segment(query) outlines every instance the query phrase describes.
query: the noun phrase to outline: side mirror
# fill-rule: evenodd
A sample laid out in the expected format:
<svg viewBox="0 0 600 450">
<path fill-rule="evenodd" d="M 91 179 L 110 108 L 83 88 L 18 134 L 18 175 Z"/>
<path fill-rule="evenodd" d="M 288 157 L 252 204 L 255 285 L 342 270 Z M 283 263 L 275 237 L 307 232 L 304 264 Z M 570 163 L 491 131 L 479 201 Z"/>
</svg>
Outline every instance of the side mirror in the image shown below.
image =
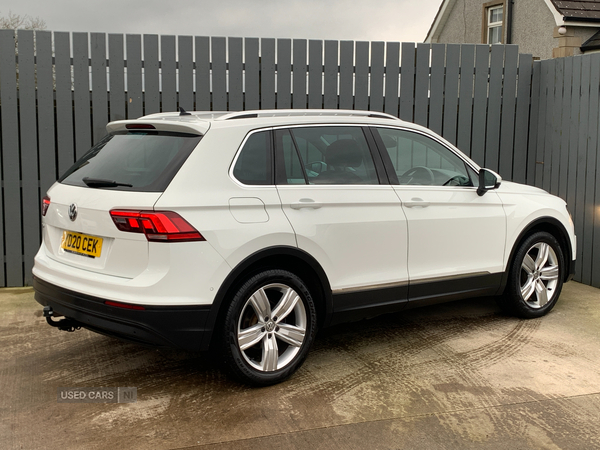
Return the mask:
<svg viewBox="0 0 600 450">
<path fill-rule="evenodd" d="M 500 185 L 502 180 L 500 176 L 496 173 L 488 169 L 481 168 L 479 172 L 479 185 L 476 193 L 480 196 L 483 196 L 488 190 L 497 189 Z"/>
</svg>

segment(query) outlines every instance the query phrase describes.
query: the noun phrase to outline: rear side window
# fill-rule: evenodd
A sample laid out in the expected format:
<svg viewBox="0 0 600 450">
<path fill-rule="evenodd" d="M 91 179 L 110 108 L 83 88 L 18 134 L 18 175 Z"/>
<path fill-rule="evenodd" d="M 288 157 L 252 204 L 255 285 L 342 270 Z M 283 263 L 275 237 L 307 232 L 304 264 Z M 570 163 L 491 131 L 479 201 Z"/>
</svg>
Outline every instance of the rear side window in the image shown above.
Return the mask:
<svg viewBox="0 0 600 450">
<path fill-rule="evenodd" d="M 58 181 L 64 184 L 118 190 L 161 192 L 166 188 L 182 165 L 200 140 L 201 136 L 186 134 L 150 131 L 140 132 L 136 131 L 109 135 L 97 144 L 70 168 Z"/>
<path fill-rule="evenodd" d="M 276 133 L 276 143 L 282 150 L 286 175 L 285 180 L 281 180 L 282 184 L 329 184 L 348 185 L 375 184 L 379 183 L 374 164 L 362 127 L 342 126 L 320 126 L 316 127 L 295 127 L 288 130 L 281 130 Z"/>
<path fill-rule="evenodd" d="M 244 144 L 235 163 L 233 170 L 233 176 L 239 181 L 244 184 L 251 185 L 268 185 L 273 184 L 272 175 L 271 142 L 269 130 L 251 134 Z"/>
</svg>

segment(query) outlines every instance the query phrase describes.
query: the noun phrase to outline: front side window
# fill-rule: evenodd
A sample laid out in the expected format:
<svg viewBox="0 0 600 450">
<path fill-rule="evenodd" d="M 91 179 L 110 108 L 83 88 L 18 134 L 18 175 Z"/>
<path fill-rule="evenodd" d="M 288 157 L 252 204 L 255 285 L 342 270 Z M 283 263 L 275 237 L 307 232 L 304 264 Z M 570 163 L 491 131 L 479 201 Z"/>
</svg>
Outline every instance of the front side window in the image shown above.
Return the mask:
<svg viewBox="0 0 600 450">
<path fill-rule="evenodd" d="M 280 180 L 286 184 L 329 184 L 356 185 L 375 184 L 379 183 L 373 160 L 365 137 L 362 128 L 358 127 L 330 126 L 320 127 L 299 127 L 276 131 L 275 136 L 276 144 L 280 149 L 284 162 L 285 176 Z"/>
<path fill-rule="evenodd" d="M 384 144 L 400 185 L 460 186 L 473 186 L 472 178 L 463 160 L 450 150 L 438 142 L 424 135 L 410 131 L 390 128 L 377 128 L 376 131 Z"/>
<path fill-rule="evenodd" d="M 484 8 L 485 20 L 485 38 L 484 42 L 488 44 L 497 44 L 503 42 L 503 4 L 497 4 L 492 6 L 488 6 Z"/>
</svg>

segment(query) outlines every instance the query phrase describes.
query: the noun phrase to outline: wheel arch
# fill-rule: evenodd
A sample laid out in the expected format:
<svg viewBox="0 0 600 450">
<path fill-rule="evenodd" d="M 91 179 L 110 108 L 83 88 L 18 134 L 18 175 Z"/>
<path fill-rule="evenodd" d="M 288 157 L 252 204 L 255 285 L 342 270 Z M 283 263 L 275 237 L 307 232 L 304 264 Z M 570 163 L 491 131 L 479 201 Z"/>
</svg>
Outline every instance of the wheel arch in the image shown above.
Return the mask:
<svg viewBox="0 0 600 450">
<path fill-rule="evenodd" d="M 572 247 L 568 232 L 560 221 L 553 217 L 541 217 L 529 223 L 520 233 L 514 243 L 511 250 L 504 273 L 501 286 L 497 294 L 504 293 L 508 279 L 509 272 L 514 260 L 515 254 L 517 250 L 525 239 L 536 232 L 543 231 L 548 232 L 556 238 L 561 248 L 565 265 L 565 272 L 563 276 L 563 282 L 568 281 L 573 272 Z"/>
<path fill-rule="evenodd" d="M 330 320 L 333 309 L 331 289 L 328 279 L 321 265 L 309 254 L 295 247 L 281 246 L 264 249 L 249 256 L 240 262 L 230 273 L 220 287 L 215 297 L 206 325 L 209 330 L 210 342 L 203 342 L 202 348 L 208 348 L 213 340 L 215 332 L 223 321 L 228 301 L 248 278 L 255 274 L 264 270 L 276 268 L 290 271 L 301 278 L 308 286 L 313 298 L 317 312 L 317 327 L 325 326 Z"/>
</svg>

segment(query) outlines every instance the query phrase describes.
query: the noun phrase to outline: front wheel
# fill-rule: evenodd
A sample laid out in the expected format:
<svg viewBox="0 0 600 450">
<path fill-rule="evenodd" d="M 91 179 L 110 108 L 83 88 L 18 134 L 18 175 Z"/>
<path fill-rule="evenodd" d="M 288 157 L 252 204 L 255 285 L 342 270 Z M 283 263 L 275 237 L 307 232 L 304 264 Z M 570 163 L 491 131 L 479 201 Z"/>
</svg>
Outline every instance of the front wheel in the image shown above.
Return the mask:
<svg viewBox="0 0 600 450">
<path fill-rule="evenodd" d="M 313 299 L 308 289 L 301 279 L 288 271 L 280 270 L 266 270 L 248 279 L 235 294 L 226 314 L 224 324 L 224 350 L 226 361 L 233 373 L 244 381 L 256 385 L 270 385 L 283 381 L 298 369 L 306 357 L 316 332 L 316 312 Z"/>
<path fill-rule="evenodd" d="M 537 232 L 526 238 L 517 251 L 510 270 L 507 287 L 503 297 L 499 299 L 500 306 L 509 312 L 524 318 L 533 318 L 540 317 L 548 313 L 556 304 L 562 288 L 565 268 L 564 257 L 560 245 L 554 236 L 546 232 Z"/>
</svg>

